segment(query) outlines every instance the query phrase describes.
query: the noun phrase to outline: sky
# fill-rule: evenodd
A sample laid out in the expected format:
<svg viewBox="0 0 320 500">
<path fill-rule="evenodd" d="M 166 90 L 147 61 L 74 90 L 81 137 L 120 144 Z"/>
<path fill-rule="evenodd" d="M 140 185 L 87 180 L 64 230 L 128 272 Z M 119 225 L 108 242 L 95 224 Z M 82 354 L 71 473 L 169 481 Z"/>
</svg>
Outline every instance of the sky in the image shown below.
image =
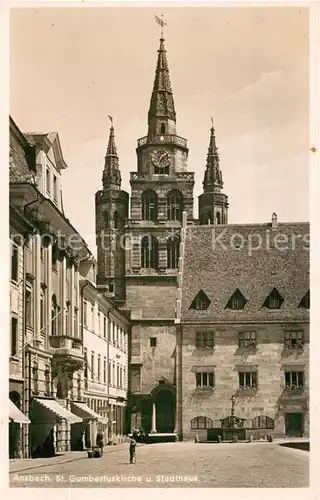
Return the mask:
<svg viewBox="0 0 320 500">
<path fill-rule="evenodd" d="M 229 223 L 270 222 L 272 213 L 276 212 L 280 222 L 309 220 L 308 172 L 309 154 L 309 99 L 308 10 L 301 7 L 173 8 L 135 7 L 57 8 L 13 8 L 10 17 L 10 113 L 22 132 L 58 132 L 68 169 L 62 175 L 64 209 L 67 217 L 95 251 L 95 218 L 94 195 L 102 186 L 102 173 L 110 126 L 108 114 L 113 116 L 122 177 L 122 188 L 130 192 L 129 172 L 137 170 L 136 151 L 137 139 L 147 134 L 147 116 L 153 83 L 160 33 L 153 17 L 162 13 L 167 24 L 165 31 L 166 47 L 177 116 L 177 134 L 187 139 L 189 150 L 188 171 L 195 171 L 194 214 L 198 212 L 198 196 L 201 192 L 212 116 L 214 120 L 225 192 L 229 198 Z"/>
</svg>

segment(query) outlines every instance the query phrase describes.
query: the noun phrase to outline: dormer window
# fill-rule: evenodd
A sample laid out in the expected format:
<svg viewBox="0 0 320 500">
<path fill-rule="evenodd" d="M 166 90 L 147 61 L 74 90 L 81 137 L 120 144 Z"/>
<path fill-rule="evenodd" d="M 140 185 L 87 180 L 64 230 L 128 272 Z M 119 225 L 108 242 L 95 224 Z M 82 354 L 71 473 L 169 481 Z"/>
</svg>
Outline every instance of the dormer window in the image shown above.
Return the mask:
<svg viewBox="0 0 320 500">
<path fill-rule="evenodd" d="M 301 308 L 309 309 L 310 307 L 310 292 L 308 289 L 308 291 L 301 300 L 298 307 Z"/>
<path fill-rule="evenodd" d="M 189 309 L 202 310 L 206 310 L 209 306 L 211 302 L 210 300 L 203 290 L 201 289 L 193 300 Z"/>
<path fill-rule="evenodd" d="M 228 301 L 226 306 L 225 307 L 225 308 L 232 309 L 240 310 L 244 308 L 247 302 L 246 298 L 244 296 L 239 289 L 236 289 Z"/>
<path fill-rule="evenodd" d="M 276 288 L 273 288 L 273 289 L 268 296 L 265 301 L 263 305 L 263 307 L 265 307 L 271 309 L 280 309 L 282 304 L 284 300 L 283 298 Z"/>
</svg>

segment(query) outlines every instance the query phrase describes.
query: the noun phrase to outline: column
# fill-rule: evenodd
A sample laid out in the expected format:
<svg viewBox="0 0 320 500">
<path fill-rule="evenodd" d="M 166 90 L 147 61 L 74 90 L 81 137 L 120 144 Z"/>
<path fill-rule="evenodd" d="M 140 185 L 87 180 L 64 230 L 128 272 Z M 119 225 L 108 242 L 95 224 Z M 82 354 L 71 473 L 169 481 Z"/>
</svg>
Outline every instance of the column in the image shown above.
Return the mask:
<svg viewBox="0 0 320 500">
<path fill-rule="evenodd" d="M 156 405 L 153 401 L 152 412 L 152 420 L 151 433 L 156 433 Z"/>
</svg>

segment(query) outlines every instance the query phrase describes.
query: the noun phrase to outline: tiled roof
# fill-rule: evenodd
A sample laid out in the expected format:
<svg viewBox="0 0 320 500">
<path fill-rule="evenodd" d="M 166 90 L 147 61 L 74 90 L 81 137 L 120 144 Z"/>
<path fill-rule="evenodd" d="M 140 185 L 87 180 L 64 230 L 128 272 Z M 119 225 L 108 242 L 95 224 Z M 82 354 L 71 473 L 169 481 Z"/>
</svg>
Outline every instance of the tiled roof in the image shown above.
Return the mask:
<svg viewBox="0 0 320 500">
<path fill-rule="evenodd" d="M 300 320 L 308 320 L 308 310 L 297 307 L 309 288 L 309 223 L 280 223 L 275 230 L 268 224 L 212 226 L 191 226 L 187 228 L 185 245 L 182 288 L 182 321 L 229 321 Z M 279 310 L 263 308 L 264 300 L 275 287 L 285 300 Z M 237 287 L 248 301 L 242 310 L 229 309 L 225 307 Z M 201 288 L 212 302 L 206 310 L 188 309 Z M 253 248 L 261 241 L 259 250 L 250 250 L 250 241 Z M 238 242 L 240 247 L 236 248 Z"/>
</svg>

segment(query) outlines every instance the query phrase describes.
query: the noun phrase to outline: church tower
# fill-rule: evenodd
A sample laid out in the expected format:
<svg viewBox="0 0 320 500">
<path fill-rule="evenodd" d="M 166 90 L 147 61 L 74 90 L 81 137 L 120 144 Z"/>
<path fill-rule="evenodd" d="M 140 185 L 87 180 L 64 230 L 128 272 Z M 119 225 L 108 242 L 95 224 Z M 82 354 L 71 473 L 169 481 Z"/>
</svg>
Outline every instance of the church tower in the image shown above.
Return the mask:
<svg viewBox="0 0 320 500">
<path fill-rule="evenodd" d="M 124 233 L 125 224 L 128 217 L 128 193 L 121 190 L 121 174 L 119 168 L 119 160 L 115 140 L 114 129 L 111 116 L 111 124 L 107 149 L 102 179 L 103 189 L 97 192 L 95 197 L 96 217 L 97 263 L 98 265 L 97 284 L 100 286 L 105 287 L 110 296 L 114 298 L 120 306 L 125 301 L 125 266 Z"/>
<path fill-rule="evenodd" d="M 138 140 L 136 151 L 137 157 L 137 170 L 130 173 L 131 197 L 131 212 L 127 230 L 131 238 L 131 246 L 127 248 L 126 267 L 126 309 L 131 311 L 131 348 L 129 385 L 131 396 L 132 427 L 143 425 L 144 431 L 173 432 L 176 427 L 176 382 L 175 353 L 176 345 L 175 310 L 180 237 L 183 211 L 187 213 L 187 223 L 193 223 L 193 199 L 194 173 L 187 171 L 188 148 L 186 139 L 177 135 L 175 106 L 170 77 L 164 38 L 161 34 L 153 87 L 149 108 L 147 135 Z"/>
<path fill-rule="evenodd" d="M 217 145 L 216 146 L 215 130 L 212 123 L 212 126 L 210 132 L 210 138 L 207 159 L 206 169 L 204 174 L 203 187 L 203 192 L 199 197 L 199 223 L 203 225 L 210 224 L 214 224 L 216 225 L 228 223 L 228 197 L 222 192 L 223 186 L 222 172 L 221 172 L 219 163 L 220 163 Z"/>
</svg>

